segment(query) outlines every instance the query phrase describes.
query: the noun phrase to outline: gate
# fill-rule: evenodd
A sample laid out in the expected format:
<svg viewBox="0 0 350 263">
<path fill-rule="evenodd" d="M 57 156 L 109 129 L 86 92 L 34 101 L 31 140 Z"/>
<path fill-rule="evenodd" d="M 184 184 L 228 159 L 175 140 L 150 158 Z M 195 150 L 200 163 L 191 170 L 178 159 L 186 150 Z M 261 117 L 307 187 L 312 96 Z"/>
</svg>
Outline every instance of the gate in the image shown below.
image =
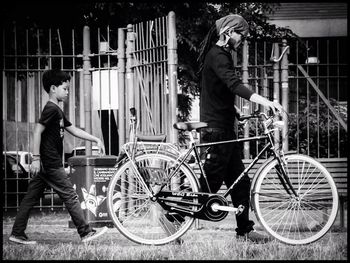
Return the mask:
<svg viewBox="0 0 350 263">
<path fill-rule="evenodd" d="M 120 146 L 129 139 L 128 134 L 129 108 L 136 107 L 140 123 L 139 131 L 144 134 L 167 134 L 167 141 L 177 142 L 177 132 L 171 127 L 176 120 L 177 94 L 177 68 L 175 14 L 171 11 L 167 16 L 121 28 L 97 28 L 80 30 L 70 29 L 20 29 L 15 27 L 9 30 L 3 29 L 3 148 L 5 152 L 2 165 L 4 209 L 16 209 L 27 188 L 30 177 L 26 170 L 31 158 L 30 153 L 32 148 L 34 123 L 38 121 L 39 115 L 48 98 L 42 88 L 41 79 L 44 70 L 55 67 L 69 72 L 72 77 L 68 103 L 61 105 L 66 115 L 73 124 L 86 130 L 103 139 L 108 154 L 118 154 Z M 288 141 L 286 150 L 293 150 L 319 158 L 341 158 L 347 156 L 347 146 L 346 111 L 347 65 L 346 56 L 341 55 L 347 47 L 345 39 L 331 39 L 327 40 L 309 40 L 317 47 L 316 54 L 301 51 L 301 42 L 280 43 L 258 42 L 245 43 L 237 55 L 238 63 L 237 71 L 242 73 L 243 83 L 250 84 L 258 94 L 281 102 L 288 111 L 288 124 L 281 138 Z M 47 189 L 37 208 L 44 209 L 65 208 L 51 189 Z M 67 134 L 65 140 L 65 161 L 76 146 L 82 146 L 88 153 L 91 146 Z M 257 142 L 244 145 L 244 158 L 249 159 L 256 155 L 260 146 Z M 244 112 L 256 109 L 258 106 L 242 99 L 237 99 L 237 104 Z M 246 127 L 240 134 L 254 136 L 258 131 L 258 127 L 253 123 L 250 128 Z M 318 56 L 322 62 L 311 64 L 307 57 Z M 23 155 L 23 168 L 22 161 L 17 156 Z"/>
<path fill-rule="evenodd" d="M 177 131 L 171 125 L 177 121 L 176 113 L 177 103 L 177 65 L 175 17 L 174 12 L 170 12 L 168 16 L 149 21 L 143 22 L 133 25 L 128 25 L 127 30 L 127 49 L 126 53 L 127 57 L 126 72 L 126 102 L 129 108 L 135 107 L 138 111 L 139 117 L 139 129 L 142 134 L 167 134 L 167 140 L 174 143 L 177 142 Z M 125 111 L 125 116 L 129 117 L 129 111 Z"/>
<path fill-rule="evenodd" d="M 177 61 L 176 48 L 175 14 L 171 11 L 168 16 L 122 28 L 89 28 L 85 26 L 83 30 L 67 29 L 29 29 L 17 28 L 3 29 L 3 66 L 2 70 L 3 82 L 3 161 L 2 165 L 3 183 L 2 193 L 4 210 L 17 209 L 26 191 L 30 177 L 28 166 L 31 161 L 31 152 L 33 148 L 33 132 L 35 123 L 39 120 L 40 113 L 48 100 L 48 96 L 42 87 L 41 78 L 44 71 L 51 68 L 59 68 L 71 74 L 71 86 L 67 103 L 60 105 L 71 123 L 103 139 L 107 154 L 118 155 L 120 146 L 128 140 L 128 130 L 129 110 L 132 106 L 137 109 L 141 133 L 166 133 L 169 141 L 176 142 L 177 135 L 170 127 L 176 120 Z M 73 151 L 94 154 L 90 142 L 85 142 L 66 133 L 64 147 L 65 152 L 63 163 L 71 156 Z M 36 208 L 43 209 L 64 209 L 64 205 L 49 187 Z M 78 145 L 83 149 L 77 150 Z M 23 155 L 23 161 L 19 158 Z"/>
<path fill-rule="evenodd" d="M 331 39 L 316 39 L 306 40 L 304 44 L 299 41 L 288 41 L 284 40 L 278 43 L 274 43 L 261 41 L 257 42 L 245 42 L 239 54 L 235 54 L 238 60 L 237 69 L 241 72 L 243 83 L 248 84 L 259 94 L 272 100 L 279 101 L 287 112 L 283 117 L 288 124 L 281 133 L 275 136 L 278 141 L 284 140 L 284 151 L 294 151 L 306 154 L 316 158 L 342 158 L 348 156 L 346 147 L 347 141 L 347 77 L 346 73 L 347 63 L 345 56 L 341 56 L 346 50 L 346 38 Z M 244 144 L 244 159 L 250 159 L 256 155 L 260 149 L 258 141 Z M 238 97 L 236 103 L 243 112 L 249 112 L 259 108 L 259 106 Z M 237 132 L 242 136 L 253 136 L 259 133 L 256 121 Z M 316 47 L 311 54 L 309 50 L 310 46 Z"/>
</svg>

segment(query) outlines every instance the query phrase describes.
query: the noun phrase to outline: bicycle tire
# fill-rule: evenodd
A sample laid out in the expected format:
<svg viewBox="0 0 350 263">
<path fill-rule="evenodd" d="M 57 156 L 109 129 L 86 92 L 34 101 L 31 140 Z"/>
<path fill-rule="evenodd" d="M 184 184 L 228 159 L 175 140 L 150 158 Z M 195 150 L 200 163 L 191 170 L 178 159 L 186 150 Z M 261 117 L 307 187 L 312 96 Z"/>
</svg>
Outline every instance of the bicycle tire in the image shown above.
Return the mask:
<svg viewBox="0 0 350 263">
<path fill-rule="evenodd" d="M 174 241 L 184 234 L 191 226 L 195 218 L 172 213 L 163 209 L 157 201 L 151 199 L 142 185 L 133 165 L 130 160 L 121 165 L 111 179 L 108 187 L 107 196 L 107 205 L 109 215 L 117 229 L 127 238 L 139 244 L 154 245 L 162 245 Z M 175 159 L 168 155 L 158 154 L 144 154 L 135 157 L 135 162 L 146 183 L 150 184 L 162 181 L 179 162 Z M 176 190 L 183 191 L 198 192 L 198 182 L 192 170 L 183 164 L 176 173 L 170 183 L 166 184 L 164 190 Z M 150 188 L 155 189 L 156 183 Z"/>
<path fill-rule="evenodd" d="M 274 159 L 265 166 L 257 176 L 251 192 L 254 212 L 261 225 L 275 238 L 287 244 L 298 245 L 308 244 L 316 241 L 325 235 L 334 223 L 338 210 L 339 200 L 336 186 L 332 177 L 323 165 L 311 157 L 299 154 L 290 154 L 282 157 L 285 163 L 284 166 L 292 184 L 300 198 L 298 199 L 287 193 L 278 177 L 278 172 L 276 168 L 279 166 L 277 159 Z"/>
</svg>

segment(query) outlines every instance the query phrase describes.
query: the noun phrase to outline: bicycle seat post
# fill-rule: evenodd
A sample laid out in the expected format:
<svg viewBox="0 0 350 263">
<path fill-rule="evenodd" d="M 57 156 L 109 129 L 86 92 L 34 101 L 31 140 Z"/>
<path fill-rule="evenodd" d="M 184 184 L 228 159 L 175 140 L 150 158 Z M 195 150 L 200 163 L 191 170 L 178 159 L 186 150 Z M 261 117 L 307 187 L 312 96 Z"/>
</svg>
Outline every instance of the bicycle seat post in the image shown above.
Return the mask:
<svg viewBox="0 0 350 263">
<path fill-rule="evenodd" d="M 193 131 L 189 131 L 190 146 L 190 147 L 193 146 L 193 145 L 195 142 L 193 134 Z"/>
</svg>

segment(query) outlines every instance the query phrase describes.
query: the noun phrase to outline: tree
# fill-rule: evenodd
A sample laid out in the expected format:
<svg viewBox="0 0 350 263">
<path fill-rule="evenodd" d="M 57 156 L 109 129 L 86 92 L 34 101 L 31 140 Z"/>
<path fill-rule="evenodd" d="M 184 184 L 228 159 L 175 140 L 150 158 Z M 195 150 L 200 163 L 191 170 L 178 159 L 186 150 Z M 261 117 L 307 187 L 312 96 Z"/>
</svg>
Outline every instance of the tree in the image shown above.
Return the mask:
<svg viewBox="0 0 350 263">
<path fill-rule="evenodd" d="M 179 98 L 180 120 L 188 120 L 191 106 L 191 97 L 199 94 L 198 63 L 197 64 L 198 49 L 207 32 L 217 19 L 231 13 L 241 14 L 248 22 L 250 26 L 250 40 L 262 39 L 274 41 L 284 38 L 293 38 L 297 37 L 291 30 L 270 25 L 267 21 L 267 14 L 271 13 L 278 4 L 268 3 L 238 2 L 218 3 L 189 1 L 179 2 L 174 1 L 130 2 L 109 2 L 77 1 L 67 2 L 56 1 L 52 2 L 44 1 L 31 1 L 25 2 L 11 1 L 3 10 L 3 26 L 8 27 L 15 21 L 17 27 L 34 28 L 58 27 L 75 28 L 81 28 L 85 25 L 92 27 L 97 27 L 109 25 L 117 28 L 167 15 L 170 11 L 174 11 L 176 15 L 176 25 L 178 44 L 178 77 L 182 92 Z"/>
</svg>

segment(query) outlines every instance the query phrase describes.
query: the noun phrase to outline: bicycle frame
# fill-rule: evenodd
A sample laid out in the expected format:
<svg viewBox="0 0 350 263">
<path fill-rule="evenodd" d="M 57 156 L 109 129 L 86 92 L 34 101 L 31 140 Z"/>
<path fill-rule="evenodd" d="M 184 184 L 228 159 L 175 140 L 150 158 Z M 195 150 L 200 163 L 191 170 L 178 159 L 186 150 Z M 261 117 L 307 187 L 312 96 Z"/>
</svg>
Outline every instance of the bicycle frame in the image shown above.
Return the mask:
<svg viewBox="0 0 350 263">
<path fill-rule="evenodd" d="M 209 189 L 209 193 L 212 193 L 208 181 L 203 165 L 200 159 L 199 149 L 210 146 L 214 146 L 223 144 L 236 143 L 254 141 L 258 141 L 268 139 L 267 143 L 264 147 L 253 160 L 251 164 L 247 167 L 235 181 L 226 191 L 223 195 L 226 198 L 232 191 L 235 186 L 240 181 L 242 177 L 248 173 L 250 169 L 254 166 L 263 154 L 269 149 L 273 149 L 273 143 L 271 135 L 261 135 L 263 136 L 258 136 L 247 138 L 236 139 L 224 141 L 197 144 L 193 143 L 189 149 L 181 158 L 180 162 L 177 166 L 181 166 L 186 160 L 189 155 L 194 151 L 196 161 L 199 165 L 200 172 L 205 181 L 205 186 Z M 170 173 L 169 181 L 174 173 L 178 172 L 176 168 L 171 175 Z"/>
<path fill-rule="evenodd" d="M 201 176 L 200 177 L 200 183 L 202 187 L 202 180 L 204 179 L 205 186 L 209 189 L 209 193 L 212 193 L 208 181 L 207 177 L 205 173 L 203 165 L 200 159 L 199 149 L 204 147 L 220 145 L 220 144 L 237 143 L 253 141 L 269 140 L 268 141 L 263 148 L 248 166 L 225 192 L 222 196 L 226 198 L 229 194 L 230 195 L 234 188 L 244 176 L 248 174 L 251 169 L 258 161 L 265 152 L 269 150 L 272 154 L 278 161 L 283 170 L 278 172 L 278 175 L 284 187 L 288 194 L 291 194 L 291 190 L 295 196 L 298 196 L 283 168 L 282 161 L 279 155 L 276 151 L 271 133 L 271 131 L 264 135 L 247 138 L 234 139 L 230 140 L 222 141 L 207 143 L 195 143 L 193 139 L 192 135 L 190 135 L 191 141 L 191 147 L 187 150 L 185 154 L 181 156 L 177 159 L 179 162 L 173 172 L 169 176 L 168 180 L 170 181 L 173 176 L 178 170 L 180 166 L 184 164 L 191 153 L 194 152 L 196 162 L 199 166 Z"/>
<path fill-rule="evenodd" d="M 170 182 L 182 165 L 185 165 L 187 159 L 193 151 L 194 152 L 195 162 L 199 165 L 200 173 L 199 181 L 200 187 L 205 186 L 208 190 L 208 192 L 199 192 L 201 193 L 187 192 L 183 193 L 185 197 L 192 198 L 199 198 L 200 203 L 196 205 L 203 205 L 210 198 L 223 198 L 226 200 L 227 196 L 230 195 L 233 190 L 243 177 L 247 175 L 252 168 L 258 161 L 265 152 L 269 151 L 273 157 L 273 158 L 278 160 L 279 166 L 276 167 L 278 177 L 289 196 L 292 192 L 296 196 L 298 196 L 289 179 L 284 169 L 282 160 L 278 151 L 275 147 L 274 141 L 272 133 L 273 129 L 267 129 L 268 119 L 264 124 L 265 131 L 263 135 L 252 137 L 205 143 L 198 143 L 194 141 L 192 133 L 190 131 L 190 148 L 185 153 L 177 157 L 173 155 L 177 161 L 176 165 L 166 180 L 156 193 L 153 193 L 148 187 L 144 180 L 141 180 L 143 187 L 147 189 L 147 193 L 152 200 L 159 198 L 162 199 L 166 196 L 177 196 L 177 191 L 162 191 L 166 184 Z M 211 191 L 205 171 L 200 156 L 200 148 L 214 146 L 223 144 L 256 141 L 260 141 L 263 140 L 267 140 L 267 142 L 263 148 L 232 184 L 223 194 L 216 194 Z M 137 166 L 134 161 L 138 142 L 135 138 L 130 142 L 125 144 L 123 147 L 126 151 L 127 159 L 129 159 L 134 170 L 139 178 L 142 178 Z M 171 209 L 186 213 L 195 217 L 202 213 L 201 209 L 196 213 L 191 212 L 184 208 L 180 209 L 179 207 L 176 208 L 170 205 Z M 163 145 L 169 145 L 169 143 L 149 143 L 153 145 L 158 145 L 158 149 Z M 136 129 L 132 120 L 131 131 Z M 131 149 L 131 154 L 126 150 Z M 178 203 L 187 203 L 182 201 L 181 201 Z M 167 153 L 166 149 L 163 153 Z"/>
</svg>

